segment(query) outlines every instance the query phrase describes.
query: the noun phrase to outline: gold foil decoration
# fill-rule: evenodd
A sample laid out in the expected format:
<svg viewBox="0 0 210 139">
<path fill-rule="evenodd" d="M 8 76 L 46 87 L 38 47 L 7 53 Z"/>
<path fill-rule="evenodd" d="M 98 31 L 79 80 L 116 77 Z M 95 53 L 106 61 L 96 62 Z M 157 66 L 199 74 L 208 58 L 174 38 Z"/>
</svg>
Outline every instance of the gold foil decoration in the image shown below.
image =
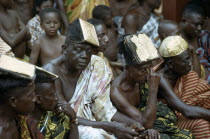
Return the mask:
<svg viewBox="0 0 210 139">
<path fill-rule="evenodd" d="M 152 39 L 150 39 L 144 34 L 137 34 L 139 35 L 134 35 L 126 36 L 125 41 L 130 48 L 132 50 L 135 55 L 135 52 L 137 56 L 135 56 L 138 61 L 139 61 L 138 63 L 140 64 L 144 62 L 150 61 L 160 58 L 160 55 L 159 55 L 157 50 L 151 40 Z"/>
<path fill-rule="evenodd" d="M 171 57 L 179 55 L 185 51 L 188 47 L 188 44 L 182 37 L 178 36 L 170 36 L 165 39 L 163 41 L 159 49 L 160 55 L 163 57 Z"/>
<path fill-rule="evenodd" d="M 79 19 L 80 24 L 82 29 L 84 40 L 84 41 L 89 43 L 95 46 L 99 47 L 99 43 L 98 39 L 94 26 L 91 24 L 82 19 Z"/>
</svg>

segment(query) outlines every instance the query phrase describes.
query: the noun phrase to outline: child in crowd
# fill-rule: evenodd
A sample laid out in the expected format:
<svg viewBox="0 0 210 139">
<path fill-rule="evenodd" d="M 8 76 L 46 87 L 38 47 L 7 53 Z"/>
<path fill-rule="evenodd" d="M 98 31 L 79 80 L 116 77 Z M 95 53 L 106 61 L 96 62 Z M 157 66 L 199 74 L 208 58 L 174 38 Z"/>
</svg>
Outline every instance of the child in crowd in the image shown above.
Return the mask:
<svg viewBox="0 0 210 139">
<path fill-rule="evenodd" d="M 54 8 L 46 8 L 40 13 L 41 23 L 42 28 L 45 30 L 45 34 L 37 40 L 36 40 L 32 48 L 32 51 L 30 57 L 30 63 L 34 64 L 36 65 L 38 60 L 40 60 L 40 64 L 43 65 L 54 59 L 58 57 L 62 54 L 62 45 L 64 45 L 65 41 L 65 36 L 60 35 L 57 33 L 60 27 L 61 18 L 60 14 L 58 10 Z"/>
<path fill-rule="evenodd" d="M 29 39 L 29 34 L 26 27 L 14 10 L 9 10 L 11 3 L 10 1 L 6 0 L 1 0 L 0 3 L 0 36 L 3 41 L 9 45 L 12 49 L 12 51 L 15 55 L 17 57 L 21 59 L 23 59 L 25 54 L 26 41 Z"/>
<path fill-rule="evenodd" d="M 36 0 L 36 9 L 38 12 L 38 14 L 28 22 L 27 27 L 28 28 L 31 35 L 31 39 L 29 43 L 29 47 L 31 48 L 34 42 L 40 38 L 44 33 L 45 35 L 45 32 L 43 28 L 41 26 L 40 17 L 40 13 L 43 9 L 51 7 L 53 7 L 53 2 L 49 0 Z"/>
</svg>

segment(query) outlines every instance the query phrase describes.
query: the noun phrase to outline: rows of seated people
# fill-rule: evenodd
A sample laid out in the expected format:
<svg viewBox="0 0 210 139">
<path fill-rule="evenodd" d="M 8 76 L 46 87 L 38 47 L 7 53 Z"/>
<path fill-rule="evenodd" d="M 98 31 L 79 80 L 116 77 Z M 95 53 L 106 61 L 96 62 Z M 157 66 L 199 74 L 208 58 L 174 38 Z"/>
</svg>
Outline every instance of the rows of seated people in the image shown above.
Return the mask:
<svg viewBox="0 0 210 139">
<path fill-rule="evenodd" d="M 0 139 L 116 139 L 136 139 L 140 138 L 159 139 L 205 139 L 210 138 L 210 32 L 210 13 L 209 8 L 210 4 L 209 0 L 193 0 L 186 4 L 182 12 L 180 23 L 170 20 L 166 20 L 162 14 L 164 0 L 56 0 L 0 0 L 0 132 Z"/>
</svg>

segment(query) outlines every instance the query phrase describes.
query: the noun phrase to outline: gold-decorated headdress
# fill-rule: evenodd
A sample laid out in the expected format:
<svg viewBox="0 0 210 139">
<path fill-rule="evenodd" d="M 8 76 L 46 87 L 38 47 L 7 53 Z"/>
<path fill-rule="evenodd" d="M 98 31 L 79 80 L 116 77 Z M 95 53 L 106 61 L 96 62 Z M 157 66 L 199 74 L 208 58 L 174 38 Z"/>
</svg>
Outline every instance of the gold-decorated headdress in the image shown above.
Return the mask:
<svg viewBox="0 0 210 139">
<path fill-rule="evenodd" d="M 79 19 L 80 24 L 82 31 L 84 39 L 84 41 L 93 45 L 99 47 L 99 43 L 97 35 L 95 30 L 94 25 L 93 25 L 82 19 Z"/>
<path fill-rule="evenodd" d="M 128 46 L 128 48 L 131 52 L 133 56 L 132 60 L 133 62 L 131 63 L 140 64 L 150 61 L 160 58 L 160 57 L 157 50 L 151 40 L 144 34 L 139 34 L 137 35 L 130 35 L 125 37 L 124 39 L 125 39 L 124 43 Z"/>
<path fill-rule="evenodd" d="M 182 37 L 178 36 L 170 36 L 166 38 L 165 38 L 162 43 L 159 49 L 160 55 L 163 57 L 171 57 L 179 55 L 185 51 L 188 47 L 188 44 Z"/>
<path fill-rule="evenodd" d="M 25 79 L 37 82 L 51 82 L 55 80 L 58 76 L 43 69 L 35 66 L 31 64 L 23 62 L 17 59 L 9 57 L 9 56 L 4 55 L 0 55 L 0 79 L 2 75 L 3 76 L 7 75 L 11 77 L 13 77 L 19 79 Z"/>
</svg>

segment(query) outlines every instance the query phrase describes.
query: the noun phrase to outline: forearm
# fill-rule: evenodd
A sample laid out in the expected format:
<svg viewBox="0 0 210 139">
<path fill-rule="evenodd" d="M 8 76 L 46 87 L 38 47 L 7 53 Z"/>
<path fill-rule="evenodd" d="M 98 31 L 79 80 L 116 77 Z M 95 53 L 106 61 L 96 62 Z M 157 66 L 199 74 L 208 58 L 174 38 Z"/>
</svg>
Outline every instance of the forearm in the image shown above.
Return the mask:
<svg viewBox="0 0 210 139">
<path fill-rule="evenodd" d="M 117 111 L 112 118 L 112 121 L 115 121 L 120 123 L 124 123 L 128 125 L 129 126 L 130 126 L 137 122 L 138 121 L 136 121 L 132 119 Z"/>
<path fill-rule="evenodd" d="M 109 124 L 111 124 L 111 122 L 102 122 L 92 121 L 79 117 L 77 117 L 78 121 L 78 125 L 89 126 L 93 127 L 94 128 L 100 128 L 106 131 L 110 131 L 108 127 Z"/>
<path fill-rule="evenodd" d="M 78 126 L 75 124 L 70 124 L 70 131 L 69 138 L 67 139 L 79 139 L 79 137 Z"/>
<path fill-rule="evenodd" d="M 153 127 L 153 124 L 156 118 L 157 106 L 157 96 L 158 86 L 156 85 L 151 84 L 149 87 L 149 96 L 146 108 L 143 114 L 142 113 L 142 117 L 141 121 L 144 126 L 144 127 L 148 129 Z"/>
</svg>

